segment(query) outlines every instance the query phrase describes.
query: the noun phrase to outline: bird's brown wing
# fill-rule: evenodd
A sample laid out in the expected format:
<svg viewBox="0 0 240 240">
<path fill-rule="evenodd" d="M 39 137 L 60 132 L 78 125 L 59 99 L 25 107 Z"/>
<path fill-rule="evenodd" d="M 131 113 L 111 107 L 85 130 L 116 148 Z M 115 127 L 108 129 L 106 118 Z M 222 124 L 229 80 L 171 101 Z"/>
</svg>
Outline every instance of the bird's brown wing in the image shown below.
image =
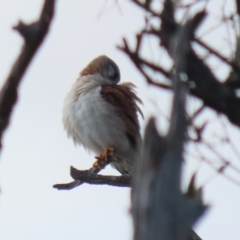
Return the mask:
<svg viewBox="0 0 240 240">
<path fill-rule="evenodd" d="M 137 113 L 139 112 L 143 118 L 143 116 L 142 112 L 136 103 L 142 103 L 142 101 L 136 96 L 134 89 L 135 86 L 131 83 L 122 83 L 124 84 L 114 85 L 103 85 L 101 90 L 101 94 L 104 100 L 111 104 L 115 109 L 116 113 L 123 121 L 125 126 L 126 132 L 125 132 L 127 137 L 129 141 L 133 147 L 137 147 L 137 138 L 139 138 L 139 134 L 140 129 L 139 124 L 138 117 Z"/>
</svg>

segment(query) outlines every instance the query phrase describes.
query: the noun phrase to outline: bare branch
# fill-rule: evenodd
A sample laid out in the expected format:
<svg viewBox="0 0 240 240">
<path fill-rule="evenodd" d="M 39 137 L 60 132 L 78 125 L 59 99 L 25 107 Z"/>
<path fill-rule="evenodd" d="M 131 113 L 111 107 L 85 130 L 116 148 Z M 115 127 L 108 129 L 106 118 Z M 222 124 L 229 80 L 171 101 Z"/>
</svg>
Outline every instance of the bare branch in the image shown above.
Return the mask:
<svg viewBox="0 0 240 240">
<path fill-rule="evenodd" d="M 235 0 L 237 8 L 237 12 L 240 17 L 240 0 Z"/>
<path fill-rule="evenodd" d="M 93 175 L 95 176 L 98 173 L 103 169 L 112 161 L 111 157 L 110 155 L 108 161 L 103 160 L 97 157 L 96 156 L 97 160 L 89 170 L 85 171 L 80 171 L 72 167 L 70 167 L 70 174 L 75 173 L 77 174 L 76 171 L 83 172 L 88 172 L 88 176 Z M 77 176 L 73 174 L 75 180 L 74 181 L 69 183 L 57 184 L 53 185 L 53 188 L 55 188 L 59 190 L 70 190 L 74 188 L 79 186 L 85 182 L 80 180 L 83 180 L 81 179 L 77 179 L 76 181 Z"/>
<path fill-rule="evenodd" d="M 240 99 L 236 97 L 234 90 L 227 86 L 218 82 L 206 64 L 191 50 L 187 56 L 188 66 L 186 72 L 190 80 L 194 81 L 196 85 L 196 88 L 191 89 L 191 93 L 203 100 L 205 104 L 219 112 L 224 113 L 228 117 L 230 121 L 240 127 L 240 113 L 239 111 Z M 165 7 L 162 13 L 162 26 L 159 32 L 159 37 L 160 35 L 162 45 L 170 52 L 169 44 L 176 30 L 177 24 L 174 19 L 174 15 L 168 12 L 172 10 L 168 7 Z M 168 6 L 167 1 L 166 2 L 166 6 Z M 211 93 L 214 92 L 214 94 Z"/>
<path fill-rule="evenodd" d="M 151 0 L 150 1 L 148 0 L 144 1 L 146 2 L 144 3 L 138 0 L 132 0 L 136 5 L 146 10 L 150 13 L 151 13 L 152 16 L 159 16 L 160 13 L 157 12 L 151 9 Z"/>
<path fill-rule="evenodd" d="M 139 55 L 140 48 L 142 39 L 144 32 L 141 32 L 141 33 L 137 35 L 137 41 L 136 48 L 134 51 L 130 50 L 129 46 L 125 38 L 123 38 L 123 46 L 118 46 L 117 48 L 122 51 L 126 53 L 129 58 L 131 59 L 135 66 L 142 74 L 145 78 L 148 83 L 154 86 L 156 86 L 165 89 L 171 89 L 171 87 L 172 86 L 161 83 L 153 81 L 150 76 L 149 77 L 143 69 L 143 67 L 144 65 L 150 68 L 155 71 L 160 73 L 166 77 L 168 78 L 170 77 L 170 73 L 166 70 L 161 67 L 162 66 L 157 66 L 152 63 L 151 63 L 146 60 L 142 59 Z"/>
<path fill-rule="evenodd" d="M 88 171 L 82 171 L 78 170 L 75 168 L 71 167 L 71 175 L 74 179 L 79 180 L 85 183 L 97 185 L 107 185 L 121 187 L 130 187 L 131 183 L 131 179 L 130 176 L 126 175 L 118 176 L 109 176 L 99 175 L 95 173 L 93 173 L 87 170 Z"/>
<path fill-rule="evenodd" d="M 225 114 L 232 123 L 240 127 L 240 113 L 239 109 L 240 103 L 240 98 L 237 97 L 234 89 L 228 84 L 223 84 L 218 81 L 209 68 L 196 54 L 192 48 L 187 56 L 187 60 L 189 63 L 186 72 L 190 81 L 194 83 L 192 88 L 190 88 L 190 93 L 203 100 L 204 105 L 208 106 L 218 112 Z M 157 27 L 152 27 L 142 30 L 142 34 L 150 34 L 158 38 L 159 38 L 161 46 L 165 48 L 171 57 L 170 47 L 172 39 L 178 28 L 178 24 L 175 20 L 173 12 L 174 10 L 170 1 L 165 1 L 163 10 L 161 14 L 155 14 L 155 17 L 158 17 L 161 22 L 161 26 Z M 119 49 L 124 51 L 130 58 L 137 68 L 143 75 L 149 83 L 159 87 L 167 88 L 171 87 L 153 82 L 152 77 L 147 76 L 143 69 L 144 63 L 141 63 L 142 59 L 139 52 L 140 50 L 136 48 L 137 52 L 131 51 L 125 45 Z M 196 41 L 209 51 L 231 67 L 235 72 L 239 72 L 240 70 L 239 66 L 235 63 L 230 61 L 219 54 L 202 41 L 194 38 L 194 31 L 192 31 L 191 41 Z M 201 22 L 205 14 L 204 12 L 201 12 L 196 15 L 195 21 L 196 27 L 193 26 L 193 30 L 198 26 L 198 22 Z M 137 0 L 133 0 L 134 3 L 151 14 L 151 12 L 145 4 Z M 158 71 L 155 65 L 153 69 L 149 64 L 148 66 L 150 69 L 161 72 L 165 76 L 169 78 L 169 74 L 165 70 L 159 67 Z M 138 41 L 138 34 L 137 39 Z"/>
<path fill-rule="evenodd" d="M 231 62 L 225 57 L 220 54 L 220 53 L 213 49 L 204 42 L 199 39 L 196 38 L 194 39 L 196 43 L 197 43 L 204 48 L 209 51 L 209 52 L 217 57 L 226 64 L 230 66 L 237 72 L 239 73 L 237 74 L 240 74 L 240 70 L 239 66 L 235 62 Z"/>
<path fill-rule="evenodd" d="M 43 41 L 48 31 L 54 14 L 55 0 L 45 0 L 41 14 L 39 20 L 31 24 L 26 24 L 21 21 L 13 28 L 17 31 L 22 35 L 24 39 L 24 43 L 20 54 L 13 66 L 10 73 L 3 86 L 0 92 L 0 150 L 2 146 L 2 140 L 3 134 L 9 123 L 12 111 L 14 106 L 17 101 L 18 93 L 18 88 L 23 76 L 35 54 Z"/>
</svg>

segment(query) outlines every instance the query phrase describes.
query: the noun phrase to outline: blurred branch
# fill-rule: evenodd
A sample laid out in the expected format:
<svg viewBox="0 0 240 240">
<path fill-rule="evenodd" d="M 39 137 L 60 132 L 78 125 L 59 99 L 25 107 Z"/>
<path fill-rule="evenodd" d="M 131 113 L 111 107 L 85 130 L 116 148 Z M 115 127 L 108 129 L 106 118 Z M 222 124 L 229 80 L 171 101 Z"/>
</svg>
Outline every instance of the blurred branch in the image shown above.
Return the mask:
<svg viewBox="0 0 240 240">
<path fill-rule="evenodd" d="M 136 48 L 134 51 L 130 50 L 129 46 L 125 38 L 123 38 L 123 46 L 117 46 L 118 49 L 126 53 L 132 61 L 137 69 L 140 71 L 145 78 L 148 83 L 154 86 L 156 86 L 165 89 L 170 89 L 173 87 L 172 86 L 157 82 L 153 81 L 151 77 L 143 70 L 143 66 L 146 66 L 155 71 L 163 75 L 168 78 L 170 78 L 170 73 L 166 70 L 164 69 L 160 66 L 155 65 L 152 63 L 147 61 L 140 57 L 140 54 L 139 56 L 142 41 L 143 35 L 146 33 L 144 32 L 140 32 L 142 33 L 138 34 L 136 38 L 137 38 Z"/>
<path fill-rule="evenodd" d="M 155 17 L 159 16 L 159 13 L 154 11 L 154 10 L 151 9 L 151 0 L 150 1 L 148 0 L 142 1 L 136 0 L 132 0 L 132 2 L 134 2 L 137 6 L 142 7 L 148 11 L 150 13 L 151 13 L 152 16 L 157 16 Z"/>
<path fill-rule="evenodd" d="M 222 56 L 220 53 L 213 49 L 205 43 L 199 39 L 195 38 L 194 37 L 194 41 L 207 50 L 212 54 L 214 55 L 226 64 L 233 68 L 234 70 L 240 74 L 240 69 L 239 65 L 234 62 L 230 62 L 227 58 Z"/>
<path fill-rule="evenodd" d="M 216 161 L 211 161 L 207 158 L 201 154 L 199 150 L 197 150 L 198 156 L 192 153 L 190 153 L 191 157 L 192 157 L 200 161 L 203 161 L 207 163 L 211 168 L 212 169 L 219 174 L 220 174 L 230 181 L 231 182 L 235 184 L 236 184 L 239 188 L 240 184 L 239 180 L 236 179 L 226 172 L 225 170 L 231 166 L 230 162 L 223 162 L 221 166 L 220 167 L 216 166 Z"/>
<path fill-rule="evenodd" d="M 53 16 L 54 16 L 55 0 L 45 0 L 39 19 L 35 22 L 30 24 L 26 24 L 21 21 L 16 25 L 13 29 L 19 32 L 19 33 L 24 39 L 24 43 L 21 52 L 13 66 L 10 73 L 5 82 L 0 92 L 0 150 L 2 147 L 2 140 L 3 134 L 9 123 L 12 112 L 14 106 L 17 101 L 18 95 L 18 88 L 23 76 L 35 54 L 39 48 L 45 37 L 49 29 Z"/>
<path fill-rule="evenodd" d="M 188 63 L 188 55 L 191 50 L 190 41 L 195 29 L 202 20 L 194 18 L 183 26 L 176 29 L 169 42 L 169 49 L 174 62 L 175 67 L 172 75 L 173 89 L 174 95 L 169 130 L 167 136 L 163 137 L 159 135 L 156 128 L 154 119 L 150 120 L 146 128 L 143 147 L 144 153 L 140 162 L 137 168 L 137 172 L 133 179 L 132 202 L 132 210 L 134 225 L 134 240 L 143 240 L 147 239 L 152 240 L 163 239 L 161 240 L 176 239 L 181 240 L 192 239 L 200 239 L 190 228 L 203 213 L 206 208 L 202 203 L 201 199 L 184 195 L 181 192 L 181 174 L 183 158 L 183 152 L 187 127 L 187 123 L 185 106 L 186 102 L 188 74 L 187 75 Z M 167 7 L 173 11 L 173 7 L 171 1 L 166 1 Z M 174 14 L 170 12 L 168 17 Z M 201 195 L 196 192 L 194 195 Z"/>
<path fill-rule="evenodd" d="M 237 8 L 237 12 L 240 17 L 240 0 L 235 0 Z"/>
<path fill-rule="evenodd" d="M 192 230 L 191 229 L 187 239 L 185 240 L 203 240 Z"/>
<path fill-rule="evenodd" d="M 186 57 L 187 65 L 186 73 L 189 79 L 189 87 L 191 82 L 194 83 L 190 89 L 190 93 L 199 98 L 203 101 L 204 105 L 209 107 L 220 113 L 225 114 L 232 123 L 240 127 L 240 113 L 239 108 L 240 104 L 240 100 L 236 95 L 235 90 L 227 84 L 220 83 L 213 74 L 208 66 L 204 62 L 203 60 L 199 58 L 191 47 L 191 49 Z M 158 38 L 159 38 L 160 45 L 166 49 L 170 56 L 172 56 L 171 49 L 171 42 L 179 26 L 174 17 L 174 8 L 170 1 L 166 0 L 161 14 L 157 14 L 161 24 L 159 27 L 148 26 L 148 29 L 142 29 L 142 39 L 145 34 L 149 34 Z M 143 68 L 142 58 L 140 57 L 140 48 L 136 47 L 134 51 L 130 51 L 127 47 L 126 40 L 124 40 L 124 47 L 120 47 L 129 57 L 150 84 L 154 84 L 156 86 L 161 87 L 161 84 L 157 85 L 150 77 L 146 78 Z M 203 47 L 233 68 L 235 71 L 240 72 L 240 68 L 236 63 L 229 61 L 208 46 L 208 45 L 201 41 L 194 38 L 194 31 L 191 32 L 190 41 L 196 41 Z M 203 11 L 195 14 L 195 21 L 194 25 L 200 23 L 204 20 L 206 13 Z M 133 0 L 133 2 L 147 12 L 149 12 L 149 8 L 144 3 L 137 0 Z M 151 68 L 150 64 L 147 66 L 152 70 L 161 72 L 165 77 L 169 78 L 169 74 L 160 67 L 158 71 L 156 68 Z M 135 46 L 139 46 L 138 42 Z"/>
</svg>

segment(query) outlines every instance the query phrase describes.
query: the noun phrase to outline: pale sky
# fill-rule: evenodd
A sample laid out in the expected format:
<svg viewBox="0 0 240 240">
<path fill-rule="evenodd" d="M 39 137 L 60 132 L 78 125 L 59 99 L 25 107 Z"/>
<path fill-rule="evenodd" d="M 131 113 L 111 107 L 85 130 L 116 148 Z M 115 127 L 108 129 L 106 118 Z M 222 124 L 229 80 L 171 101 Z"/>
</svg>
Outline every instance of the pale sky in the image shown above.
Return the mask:
<svg viewBox="0 0 240 240">
<path fill-rule="evenodd" d="M 145 103 L 142 109 L 146 117 L 141 123 L 143 128 L 149 115 L 158 112 L 153 104 L 152 100 L 159 104 L 161 111 L 166 114 L 170 111 L 171 102 L 169 94 L 149 86 L 124 54 L 115 48 L 120 43 L 123 36 L 134 42 L 134 34 L 144 25 L 143 12 L 128 1 L 124 0 L 119 1 L 119 9 L 112 1 L 100 0 L 74 0 L 68 1 L 58 0 L 55 17 L 48 35 L 25 75 L 20 88 L 19 100 L 13 114 L 10 125 L 4 137 L 4 145 L 0 165 L 0 184 L 1 188 L 0 203 L 0 239 L 7 240 L 64 240 L 68 239 L 77 240 L 81 239 L 128 240 L 132 239 L 132 228 L 129 210 L 130 202 L 129 189 L 104 186 L 91 186 L 86 184 L 76 189 L 69 191 L 58 191 L 52 188 L 53 184 L 71 181 L 68 167 L 72 165 L 80 169 L 88 169 L 93 162 L 93 155 L 87 154 L 82 147 L 75 147 L 72 141 L 68 138 L 62 127 L 62 107 L 65 96 L 81 70 L 87 63 L 98 55 L 105 54 L 112 58 L 120 67 L 122 81 L 132 81 L 138 88 L 138 93 Z M 240 187 L 233 184 L 221 177 L 215 177 L 204 187 L 203 198 L 205 203 L 211 206 L 208 212 L 198 223 L 195 228 L 203 240 L 224 239 L 239 240 L 240 232 Z M 2 85 L 21 48 L 22 40 L 20 36 L 10 28 L 20 19 L 29 22 L 37 18 L 43 2 L 42 0 L 0 0 L 0 30 L 1 34 L 0 43 L 0 80 Z M 216 175 L 205 166 L 201 167 L 202 174 L 199 181 L 200 186 Z M 145 53 L 158 59 L 149 42 L 149 48 Z M 113 168 L 109 167 L 105 170 L 105 174 L 118 174 Z M 200 163 L 196 163 L 187 168 L 187 172 L 198 167 Z M 166 131 L 166 124 L 161 119 L 161 128 Z M 213 8 L 218 6 L 219 1 L 215 0 L 212 4 Z"/>
</svg>

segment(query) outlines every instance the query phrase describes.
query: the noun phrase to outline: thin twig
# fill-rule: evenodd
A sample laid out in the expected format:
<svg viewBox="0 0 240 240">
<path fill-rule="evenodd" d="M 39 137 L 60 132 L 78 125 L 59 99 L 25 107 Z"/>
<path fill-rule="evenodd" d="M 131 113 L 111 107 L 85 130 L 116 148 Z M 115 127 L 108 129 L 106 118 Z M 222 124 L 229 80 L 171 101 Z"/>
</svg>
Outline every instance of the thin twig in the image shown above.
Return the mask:
<svg viewBox="0 0 240 240">
<path fill-rule="evenodd" d="M 201 46 L 217 57 L 226 64 L 230 66 L 236 71 L 239 73 L 240 73 L 240 69 L 238 65 L 236 63 L 232 62 L 230 62 L 227 58 L 222 56 L 220 53 L 213 49 L 205 43 L 199 39 L 195 38 L 194 40 Z"/>
<path fill-rule="evenodd" d="M 139 1 L 140 0 L 132 0 L 132 2 L 141 8 L 145 10 L 151 14 L 151 15 L 155 17 L 159 17 L 160 13 L 157 12 L 152 10 L 150 7 L 150 5 L 144 3 Z"/>
<path fill-rule="evenodd" d="M 229 164 L 224 164 L 218 168 L 215 167 L 213 162 L 209 160 L 204 156 L 203 155 L 197 147 L 196 145 L 196 150 L 198 154 L 198 156 L 196 156 L 192 153 L 187 153 L 190 155 L 194 158 L 199 161 L 205 162 L 215 171 L 223 176 L 231 182 L 235 184 L 239 187 L 240 185 L 240 181 L 239 181 L 235 179 L 231 176 L 226 173 L 225 169 L 231 165 Z M 203 186 L 206 184 L 201 185 Z"/>
<path fill-rule="evenodd" d="M 154 86 L 156 86 L 165 89 L 170 89 L 173 87 L 172 86 L 165 84 L 153 81 L 151 77 L 143 70 L 143 65 L 147 66 L 148 67 L 153 70 L 158 72 L 165 76 L 165 77 L 170 78 L 170 73 L 166 70 L 164 69 L 160 66 L 155 65 L 152 63 L 148 62 L 148 61 L 141 58 L 140 57 L 138 54 L 138 52 L 140 48 L 140 35 L 137 35 L 137 42 L 135 51 L 131 51 L 129 47 L 128 43 L 124 37 L 123 40 L 123 46 L 118 46 L 117 48 L 122 51 L 126 53 L 135 65 L 136 67 L 142 74 L 145 78 L 148 83 Z"/>
<path fill-rule="evenodd" d="M 222 116 L 220 119 L 220 124 L 221 124 L 225 134 L 227 138 L 227 140 L 236 157 L 240 160 L 240 153 L 239 151 L 233 142 L 230 138 L 230 135 L 226 125 L 224 122 Z"/>
</svg>

